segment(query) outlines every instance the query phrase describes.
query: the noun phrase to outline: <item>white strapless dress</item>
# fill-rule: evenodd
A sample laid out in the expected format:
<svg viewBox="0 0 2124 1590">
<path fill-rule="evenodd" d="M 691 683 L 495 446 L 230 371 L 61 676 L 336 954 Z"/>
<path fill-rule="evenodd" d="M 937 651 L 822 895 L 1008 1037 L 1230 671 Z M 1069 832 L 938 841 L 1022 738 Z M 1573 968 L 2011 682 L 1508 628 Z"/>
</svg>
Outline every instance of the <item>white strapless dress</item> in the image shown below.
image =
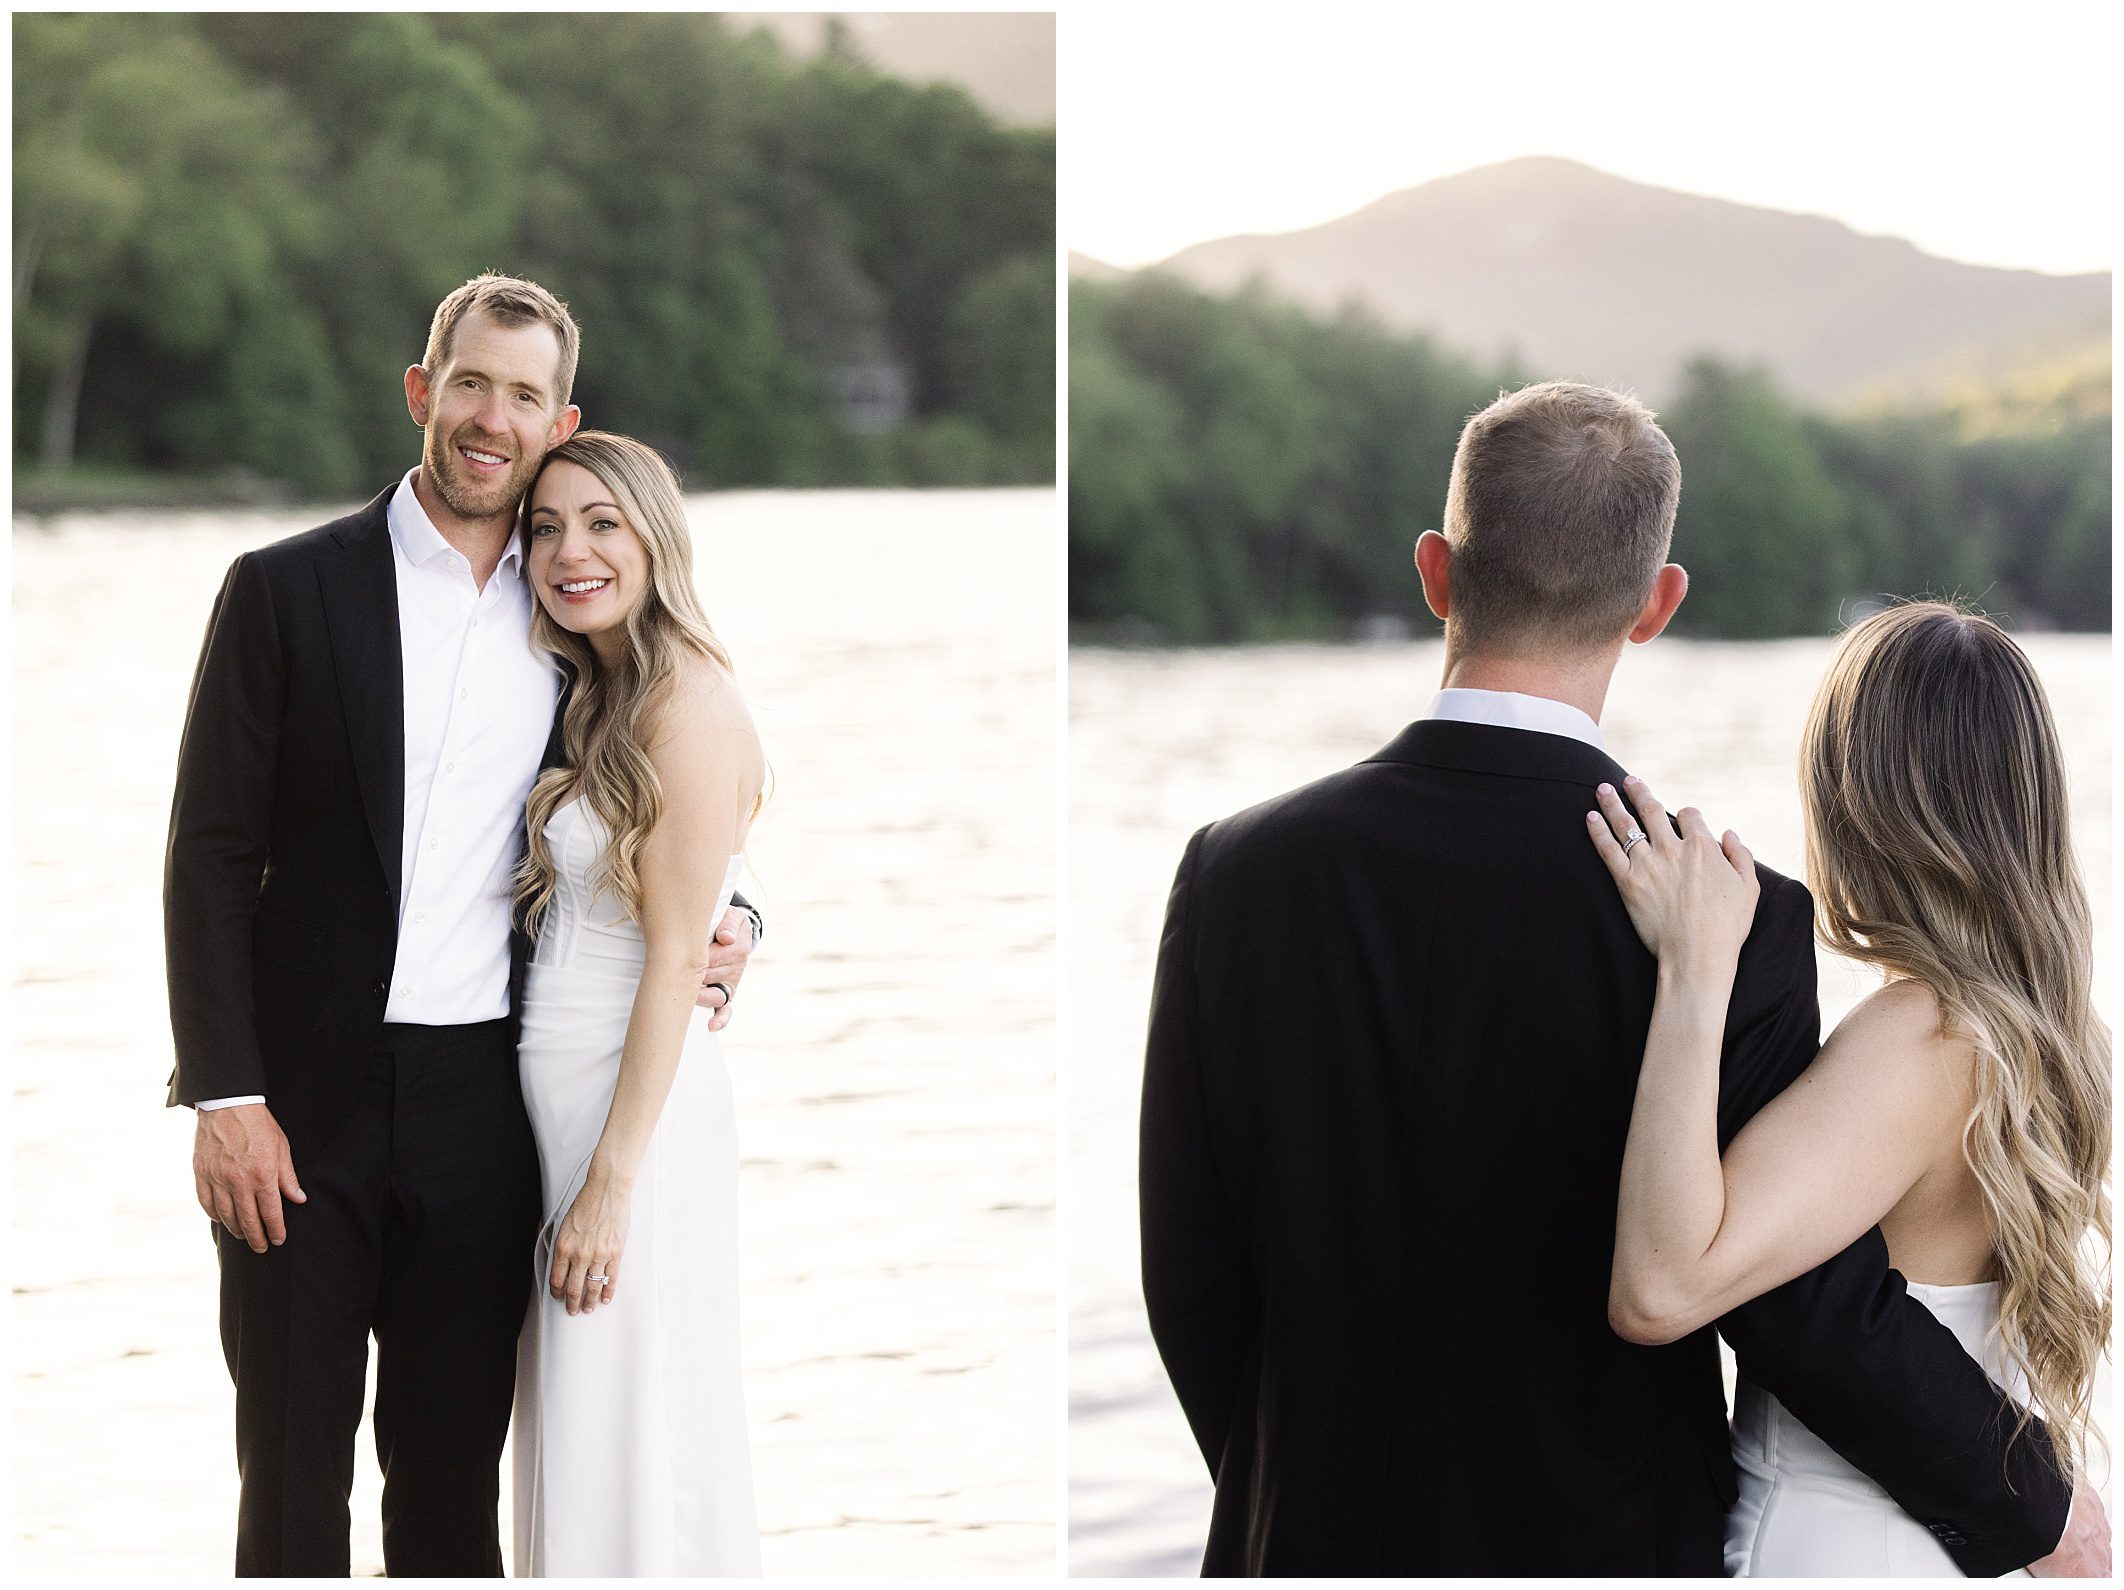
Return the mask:
<svg viewBox="0 0 2124 1590">
<path fill-rule="evenodd" d="M 1743 1378 L 1737 1386 L 1731 1441 L 1739 1473 L 1739 1497 L 1728 1518 L 1725 1542 L 1725 1573 L 1737 1577 L 1960 1577 L 1951 1555 L 1926 1527 L 1900 1510 L 1884 1490 L 1832 1450 L 1769 1394 Z M 1909 1283 L 1908 1292 L 1931 1310 L 1996 1382 L 2019 1400 L 2027 1398 L 2026 1381 L 2014 1372 L 1992 1330 L 1999 1316 L 1998 1282 L 1950 1286 Z M 2007 1577 L 2029 1577 L 2021 1569 Z"/>
<path fill-rule="evenodd" d="M 547 1287 L 553 1229 L 578 1192 L 610 1104 L 645 950 L 641 935 L 607 894 L 592 895 L 589 880 L 605 841 L 604 827 L 578 800 L 555 811 L 545 830 L 559 878 L 527 976 L 519 1056 L 522 1088 L 541 1158 L 545 1220 L 535 1261 L 538 1282 L 520 1345 L 514 1417 L 514 1568 L 517 1576 L 747 1576 L 761 1569 L 742 1387 L 737 1288 L 737 1141 L 729 1081 L 704 1010 L 694 1009 L 677 1075 L 632 1190 L 629 1231 L 613 1302 L 572 1318 Z M 715 917 L 726 910 L 740 863 L 732 857 Z"/>
</svg>

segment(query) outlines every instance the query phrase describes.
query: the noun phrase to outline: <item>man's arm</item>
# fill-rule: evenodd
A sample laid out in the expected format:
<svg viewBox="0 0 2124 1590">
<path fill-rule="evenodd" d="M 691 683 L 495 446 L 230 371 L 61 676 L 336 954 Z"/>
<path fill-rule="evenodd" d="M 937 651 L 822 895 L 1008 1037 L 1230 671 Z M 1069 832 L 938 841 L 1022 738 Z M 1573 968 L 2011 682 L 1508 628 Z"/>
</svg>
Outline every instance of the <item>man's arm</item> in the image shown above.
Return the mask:
<svg viewBox="0 0 2124 1590">
<path fill-rule="evenodd" d="M 1886 1244 L 1877 1227 L 1827 1262 L 1742 1306 L 1718 1322 L 1746 1374 L 1936 1535 L 1966 1576 L 1992 1578 L 2050 1554 L 2064 1532 L 2071 1487 L 2050 1463 L 2047 1433 L 2039 1422 L 2008 1445 L 2018 1412 L 1943 1324 L 1906 1292 L 1904 1279 L 1889 1268 Z M 1786 879 L 1765 892 L 1743 961 L 1755 961 L 1754 987 L 1775 990 L 1768 1002 L 1735 1008 L 1727 1029 L 1719 1101 L 1720 1147 L 1730 1143 L 1743 1124 L 1803 1071 L 1818 1048 L 1820 1023 L 1811 935 L 1812 903 L 1803 885 Z"/>
<path fill-rule="evenodd" d="M 731 1021 L 734 994 L 752 955 L 764 938 L 764 918 L 760 910 L 739 893 L 734 895 L 717 931 L 696 1003 L 710 1012 L 709 1031 L 721 1031 Z"/>
<path fill-rule="evenodd" d="M 1200 1053 L 1189 913 L 1191 881 L 1202 837 L 1198 832 L 1186 849 L 1169 900 L 1152 995 L 1139 1141 L 1139 1207 L 1143 1288 L 1151 1330 L 1179 1400 L 1213 1476 L 1220 1467 L 1247 1353 L 1259 1329 L 1255 1290 L 1240 1231 L 1219 1178 L 1209 1137 Z"/>
<path fill-rule="evenodd" d="M 284 665 L 271 596 L 255 558 L 247 554 L 232 565 L 214 605 L 190 696 L 182 739 L 165 864 L 164 902 L 166 962 L 177 1063 L 169 1103 L 264 1094 L 265 1076 L 254 1023 L 252 989 L 252 925 L 267 859 L 275 762 L 285 699 Z"/>
<path fill-rule="evenodd" d="M 217 1104 L 197 1114 L 194 1155 L 195 1189 L 202 1209 L 258 1253 L 286 1239 L 281 1199 L 304 1202 L 285 1137 L 262 1101 L 265 1079 L 253 1014 L 251 954 L 254 912 L 267 859 L 275 759 L 285 700 L 284 664 L 270 594 L 256 560 L 246 555 L 233 564 L 215 603 L 187 708 L 165 866 L 166 961 L 177 1062 L 168 1103 Z"/>
<path fill-rule="evenodd" d="M 729 909 L 750 924 L 751 940 L 748 949 L 756 949 L 764 939 L 764 914 L 740 892 L 734 892 Z M 730 916 L 726 914 L 726 923 L 730 922 Z"/>
</svg>

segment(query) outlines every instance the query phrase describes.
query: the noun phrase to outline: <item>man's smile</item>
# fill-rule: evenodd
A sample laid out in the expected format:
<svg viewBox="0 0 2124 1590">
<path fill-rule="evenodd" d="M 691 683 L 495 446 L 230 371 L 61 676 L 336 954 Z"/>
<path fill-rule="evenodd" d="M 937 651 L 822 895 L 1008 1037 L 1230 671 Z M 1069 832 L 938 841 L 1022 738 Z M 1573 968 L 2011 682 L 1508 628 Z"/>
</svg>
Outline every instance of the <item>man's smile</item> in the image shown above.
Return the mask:
<svg viewBox="0 0 2124 1590">
<path fill-rule="evenodd" d="M 504 455 L 459 445 L 457 451 L 477 472 L 490 473 L 506 468 L 511 461 Z"/>
</svg>

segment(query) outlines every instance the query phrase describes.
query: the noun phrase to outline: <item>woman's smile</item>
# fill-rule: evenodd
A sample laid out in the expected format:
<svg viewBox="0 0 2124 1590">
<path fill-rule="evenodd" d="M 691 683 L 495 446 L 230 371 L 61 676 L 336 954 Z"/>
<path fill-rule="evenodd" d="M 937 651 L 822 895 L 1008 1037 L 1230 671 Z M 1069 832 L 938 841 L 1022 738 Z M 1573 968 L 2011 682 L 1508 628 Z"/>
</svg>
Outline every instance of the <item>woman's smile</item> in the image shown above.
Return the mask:
<svg viewBox="0 0 2124 1590">
<path fill-rule="evenodd" d="M 613 582 L 608 576 L 587 576 L 558 582 L 553 586 L 561 601 L 571 606 L 587 606 L 599 599 Z"/>
</svg>

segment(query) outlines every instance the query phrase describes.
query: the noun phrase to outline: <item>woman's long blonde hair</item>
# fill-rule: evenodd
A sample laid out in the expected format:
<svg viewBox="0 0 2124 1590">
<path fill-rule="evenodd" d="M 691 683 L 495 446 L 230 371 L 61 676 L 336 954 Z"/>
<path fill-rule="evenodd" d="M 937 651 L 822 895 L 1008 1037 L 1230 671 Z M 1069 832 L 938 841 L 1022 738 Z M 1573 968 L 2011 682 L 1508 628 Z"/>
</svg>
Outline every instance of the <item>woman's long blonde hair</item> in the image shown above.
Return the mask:
<svg viewBox="0 0 2124 1590">
<path fill-rule="evenodd" d="M 2109 1030 L 2091 1006 L 2092 948 L 2089 903 L 2071 850 L 2065 773 L 2056 731 L 2042 687 L 2022 650 L 1991 620 L 1940 602 L 1893 606 L 1858 623 L 1844 637 L 1812 705 L 1800 755 L 1808 871 L 1819 905 L 1817 932 L 1828 948 L 1928 986 L 1940 1003 L 1944 1029 L 1975 1044 L 1977 1102 L 1964 1127 L 1964 1149 L 1985 1203 L 2001 1282 L 2001 1342 L 2028 1378 L 2035 1405 L 2015 1425 L 2017 1439 L 2037 1412 L 2048 1420 L 2056 1459 L 2067 1474 L 2086 1453 L 2095 1370 L 2109 1333 L 2111 1087 Z"/>
<path fill-rule="evenodd" d="M 515 875 L 515 902 L 526 931 L 535 934 L 556 886 L 556 869 L 545 839 L 545 825 L 555 809 L 579 793 L 611 836 L 596 875 L 632 920 L 640 920 L 641 892 L 637 864 L 640 848 L 661 812 L 663 795 L 647 751 L 659 710 L 687 652 L 709 659 L 726 672 L 734 672 L 728 653 L 711 628 L 693 587 L 691 540 L 678 479 L 661 455 L 641 442 L 614 433 L 582 431 L 548 453 L 524 498 L 519 527 L 528 568 L 531 506 L 544 470 L 561 461 L 587 468 L 607 489 L 647 552 L 648 584 L 625 620 L 625 651 L 617 667 L 604 667 L 587 639 L 558 625 L 534 598 L 532 641 L 560 657 L 574 684 L 562 722 L 563 762 L 539 775 L 527 801 L 528 847 Z"/>
</svg>

